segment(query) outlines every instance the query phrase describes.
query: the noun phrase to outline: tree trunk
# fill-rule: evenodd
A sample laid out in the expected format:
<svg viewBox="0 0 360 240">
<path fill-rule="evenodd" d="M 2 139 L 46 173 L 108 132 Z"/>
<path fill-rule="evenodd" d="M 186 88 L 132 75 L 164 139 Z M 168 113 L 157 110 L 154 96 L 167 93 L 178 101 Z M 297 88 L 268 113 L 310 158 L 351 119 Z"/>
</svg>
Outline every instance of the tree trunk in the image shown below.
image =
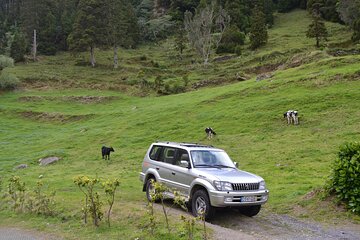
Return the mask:
<svg viewBox="0 0 360 240">
<path fill-rule="evenodd" d="M 90 58 L 91 66 L 94 67 L 95 67 L 96 63 L 95 56 L 94 50 L 95 52 L 95 50 L 93 46 L 91 46 L 90 53 Z"/>
<path fill-rule="evenodd" d="M 118 48 L 115 44 L 114 46 L 114 69 L 117 69 L 118 67 L 118 50 L 117 52 Z"/>
<path fill-rule="evenodd" d="M 319 48 L 320 46 L 319 41 L 320 43 L 320 37 L 316 36 L 316 47 Z"/>
<path fill-rule="evenodd" d="M 34 28 L 33 38 L 32 53 L 33 57 L 33 61 L 36 61 L 37 59 L 37 33 L 35 29 Z"/>
</svg>

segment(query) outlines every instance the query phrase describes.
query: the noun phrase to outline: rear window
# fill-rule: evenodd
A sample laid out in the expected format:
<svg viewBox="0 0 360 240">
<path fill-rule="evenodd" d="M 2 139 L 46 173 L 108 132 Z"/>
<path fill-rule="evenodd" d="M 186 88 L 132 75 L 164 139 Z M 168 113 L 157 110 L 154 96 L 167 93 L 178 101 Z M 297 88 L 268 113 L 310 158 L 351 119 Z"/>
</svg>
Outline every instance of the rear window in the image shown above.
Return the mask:
<svg viewBox="0 0 360 240">
<path fill-rule="evenodd" d="M 154 160 L 158 160 L 160 154 L 162 149 L 162 146 L 156 146 L 155 144 L 151 150 L 149 155 L 150 159 Z"/>
</svg>

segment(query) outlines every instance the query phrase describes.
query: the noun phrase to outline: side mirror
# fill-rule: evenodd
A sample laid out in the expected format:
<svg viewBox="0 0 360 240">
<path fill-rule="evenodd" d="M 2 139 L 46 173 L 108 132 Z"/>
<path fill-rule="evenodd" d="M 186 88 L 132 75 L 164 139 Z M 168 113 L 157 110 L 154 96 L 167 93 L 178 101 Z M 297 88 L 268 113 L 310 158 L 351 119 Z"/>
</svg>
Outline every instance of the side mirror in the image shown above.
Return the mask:
<svg viewBox="0 0 360 240">
<path fill-rule="evenodd" d="M 183 161 L 183 159 L 180 163 L 181 168 L 182 167 L 190 169 L 189 168 L 189 162 L 187 161 Z"/>
<path fill-rule="evenodd" d="M 238 168 L 238 163 L 236 162 L 234 162 L 235 167 Z"/>
</svg>

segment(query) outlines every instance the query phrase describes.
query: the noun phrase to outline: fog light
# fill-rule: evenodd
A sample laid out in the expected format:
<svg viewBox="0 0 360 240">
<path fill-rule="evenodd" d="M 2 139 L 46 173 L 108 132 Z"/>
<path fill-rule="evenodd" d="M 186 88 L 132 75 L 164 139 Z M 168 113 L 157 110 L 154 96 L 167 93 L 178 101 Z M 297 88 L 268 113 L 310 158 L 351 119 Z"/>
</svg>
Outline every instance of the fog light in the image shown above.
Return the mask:
<svg viewBox="0 0 360 240">
<path fill-rule="evenodd" d="M 269 196 L 266 195 L 262 196 L 261 200 L 264 201 L 265 201 L 269 198 L 267 197 Z"/>
<path fill-rule="evenodd" d="M 226 199 L 225 197 L 225 202 L 232 202 L 232 198 L 231 197 L 227 197 Z"/>
</svg>

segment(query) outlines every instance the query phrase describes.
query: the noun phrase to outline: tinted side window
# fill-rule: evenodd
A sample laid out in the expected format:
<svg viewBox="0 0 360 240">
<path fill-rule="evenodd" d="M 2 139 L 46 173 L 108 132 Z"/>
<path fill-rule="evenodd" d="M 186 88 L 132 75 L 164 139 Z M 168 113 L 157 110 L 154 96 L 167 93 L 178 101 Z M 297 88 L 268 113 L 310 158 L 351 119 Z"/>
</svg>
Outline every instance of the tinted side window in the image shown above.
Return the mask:
<svg viewBox="0 0 360 240">
<path fill-rule="evenodd" d="M 164 148 L 159 158 L 159 161 L 166 162 L 164 163 L 174 164 L 175 160 L 175 156 L 176 150 L 175 148 L 165 147 Z"/>
<path fill-rule="evenodd" d="M 153 146 L 153 148 L 151 150 L 149 155 L 150 159 L 155 160 L 159 160 L 159 157 L 161 153 L 162 147 L 163 146 Z"/>
<path fill-rule="evenodd" d="M 182 149 L 178 149 L 177 155 L 176 156 L 175 165 L 176 165 L 180 166 L 181 161 L 187 161 L 190 165 L 189 159 L 189 155 L 187 151 Z"/>
</svg>

